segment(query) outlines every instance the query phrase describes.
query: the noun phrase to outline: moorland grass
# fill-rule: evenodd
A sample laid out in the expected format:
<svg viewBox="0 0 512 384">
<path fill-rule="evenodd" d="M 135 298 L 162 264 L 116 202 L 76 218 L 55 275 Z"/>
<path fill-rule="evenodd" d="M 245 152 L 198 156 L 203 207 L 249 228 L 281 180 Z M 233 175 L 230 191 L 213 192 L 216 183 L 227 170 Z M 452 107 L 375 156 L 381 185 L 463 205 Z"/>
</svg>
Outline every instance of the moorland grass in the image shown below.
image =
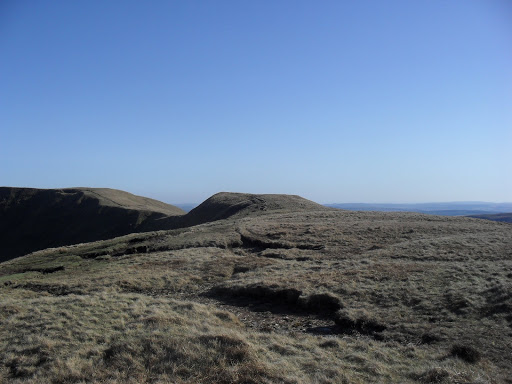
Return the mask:
<svg viewBox="0 0 512 384">
<path fill-rule="evenodd" d="M 512 227 L 501 223 L 400 213 L 365 213 L 321 210 L 302 212 L 273 212 L 175 230 L 129 235 L 106 241 L 45 250 L 0 265 L 0 381 L 18 383 L 166 383 L 439 383 L 505 383 L 512 374 L 510 363 L 511 327 Z"/>
</svg>

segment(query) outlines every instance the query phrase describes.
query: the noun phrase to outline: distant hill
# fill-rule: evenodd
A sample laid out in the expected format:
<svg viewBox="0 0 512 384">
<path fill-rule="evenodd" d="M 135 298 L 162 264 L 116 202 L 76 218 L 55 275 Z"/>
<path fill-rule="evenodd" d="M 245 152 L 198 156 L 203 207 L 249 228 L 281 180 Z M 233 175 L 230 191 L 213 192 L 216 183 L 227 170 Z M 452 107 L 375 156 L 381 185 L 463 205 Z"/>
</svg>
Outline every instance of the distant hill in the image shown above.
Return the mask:
<svg viewBox="0 0 512 384">
<path fill-rule="evenodd" d="M 43 189 L 0 187 L 0 241 L 2 245 L 0 252 L 0 262 L 43 249 L 48 248 L 107 239 L 132 233 L 183 228 L 233 217 L 237 218 L 277 211 L 327 210 L 328 208 L 298 196 L 271 194 L 263 195 L 221 192 L 211 197 L 188 213 L 177 207 L 155 200 L 112 189 L 87 188 Z"/>
<path fill-rule="evenodd" d="M 152 230 L 173 229 L 188 227 L 229 218 L 240 218 L 250 216 L 255 216 L 272 212 L 293 212 L 309 210 L 314 211 L 331 209 L 296 195 L 276 194 L 256 194 L 225 192 L 221 192 L 212 196 L 183 216 L 162 218 L 155 221 L 149 226 Z"/>
<path fill-rule="evenodd" d="M 463 216 L 470 215 L 493 214 L 507 212 L 512 212 L 512 203 L 498 203 L 476 202 L 442 202 L 440 203 L 399 204 L 376 204 L 354 203 L 342 203 L 326 204 L 326 206 L 339 209 L 359 211 L 373 211 L 396 212 L 414 212 L 446 216 Z"/>
<path fill-rule="evenodd" d="M 177 229 L 230 218 L 234 219 L 280 212 L 328 211 L 333 208 L 361 211 L 406 211 L 449 216 L 467 216 L 497 221 L 512 222 L 511 214 L 501 213 L 512 210 L 512 203 L 497 204 L 493 203 L 471 202 L 408 204 L 329 204 L 324 206 L 295 195 L 273 194 L 256 194 L 221 192 L 214 195 L 196 207 L 191 204 L 184 208 L 192 209 L 188 212 L 178 207 L 152 199 L 131 194 L 123 191 L 103 188 L 82 188 L 46 189 L 0 187 L 0 262 L 43 249 L 112 238 L 130 233 Z"/>
<path fill-rule="evenodd" d="M 501 213 L 497 214 L 493 214 L 475 215 L 470 215 L 469 217 L 482 219 L 496 221 L 503 222 L 512 223 L 512 213 Z"/>
<path fill-rule="evenodd" d="M 154 222 L 159 219 L 183 215 L 184 211 L 174 206 L 155 200 L 112 189 L 90 188 L 41 189 L 0 187 L 0 241 L 2 245 L 0 252 L 0 262 L 41 249 L 110 238 L 155 227 Z"/>
<path fill-rule="evenodd" d="M 254 194 L 240 193 L 222 192 L 214 195 L 189 212 L 185 218 L 188 224 L 196 225 L 201 223 L 225 219 L 233 216 L 238 217 L 252 215 L 265 212 L 274 211 L 293 211 L 316 210 L 325 210 L 326 207 L 296 195 L 274 194 Z"/>
</svg>

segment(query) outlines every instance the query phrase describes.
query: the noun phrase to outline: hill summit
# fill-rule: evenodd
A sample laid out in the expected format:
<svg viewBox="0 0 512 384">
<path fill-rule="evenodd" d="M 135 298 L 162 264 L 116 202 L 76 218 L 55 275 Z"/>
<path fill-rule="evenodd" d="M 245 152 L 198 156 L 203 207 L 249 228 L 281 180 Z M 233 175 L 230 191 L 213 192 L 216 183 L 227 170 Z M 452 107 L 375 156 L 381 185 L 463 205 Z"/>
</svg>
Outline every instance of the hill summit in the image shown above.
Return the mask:
<svg viewBox="0 0 512 384">
<path fill-rule="evenodd" d="M 287 211 L 324 210 L 328 208 L 296 195 L 276 194 L 258 194 L 221 192 L 212 196 L 191 211 L 184 217 L 188 224 L 196 225 L 202 223 L 224 219 L 231 217 L 241 217 L 274 211 Z"/>
</svg>

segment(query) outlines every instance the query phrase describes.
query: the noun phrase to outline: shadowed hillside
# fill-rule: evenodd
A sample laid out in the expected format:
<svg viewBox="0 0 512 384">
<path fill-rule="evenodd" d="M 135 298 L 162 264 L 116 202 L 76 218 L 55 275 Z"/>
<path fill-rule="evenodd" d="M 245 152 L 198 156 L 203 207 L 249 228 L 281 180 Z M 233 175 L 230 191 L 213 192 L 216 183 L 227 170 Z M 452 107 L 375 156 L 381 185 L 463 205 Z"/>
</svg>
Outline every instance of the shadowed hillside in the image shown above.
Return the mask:
<svg viewBox="0 0 512 384">
<path fill-rule="evenodd" d="M 126 192 L 112 189 L 80 188 L 58 189 L 40 189 L 0 187 L 0 241 L 2 245 L 0 252 L 0 262 L 41 249 L 110 238 L 134 232 L 145 231 L 156 219 L 172 216 L 183 215 L 184 211 L 176 207 L 149 198 L 136 196 Z"/>
</svg>

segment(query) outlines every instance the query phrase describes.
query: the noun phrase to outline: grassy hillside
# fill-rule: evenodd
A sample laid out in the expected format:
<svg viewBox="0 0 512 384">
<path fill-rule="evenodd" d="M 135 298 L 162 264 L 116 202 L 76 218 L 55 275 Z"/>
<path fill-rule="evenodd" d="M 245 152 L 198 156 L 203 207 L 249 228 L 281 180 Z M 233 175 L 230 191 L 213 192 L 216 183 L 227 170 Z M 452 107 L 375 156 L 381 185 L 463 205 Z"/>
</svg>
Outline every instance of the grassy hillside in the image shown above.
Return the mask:
<svg viewBox="0 0 512 384">
<path fill-rule="evenodd" d="M 185 214 L 181 209 L 152 199 L 133 195 L 123 191 L 108 189 L 80 188 L 65 189 L 40 189 L 0 187 L 0 241 L 2 245 L 0 252 L 0 262 L 38 250 L 53 247 L 110 238 L 147 229 L 154 221 L 166 217 L 172 217 Z"/>
<path fill-rule="evenodd" d="M 216 194 L 188 213 L 179 208 L 159 201 L 117 190 L 100 188 L 40 189 L 0 187 L 0 240 L 3 246 L 0 252 L 0 262 L 39 250 L 48 248 L 106 239 L 131 233 L 181 228 L 232 217 L 240 217 L 274 211 L 290 209 L 300 210 L 324 208 L 320 205 L 297 196 L 285 195 L 259 195 L 225 192 Z"/>
<path fill-rule="evenodd" d="M 103 241 L 41 251 L 0 264 L 0 381 L 17 383 L 78 382 L 124 383 L 369 383 L 510 383 L 512 332 L 512 227 L 506 224 L 467 218 L 451 218 L 410 213 L 348 212 L 320 207 L 299 198 L 264 195 L 220 194 L 205 207 L 232 200 L 222 214 L 198 210 L 203 218 L 212 213 L 216 221 L 177 229 L 134 234 Z M 266 209 L 254 209 L 259 198 Z"/>
</svg>

